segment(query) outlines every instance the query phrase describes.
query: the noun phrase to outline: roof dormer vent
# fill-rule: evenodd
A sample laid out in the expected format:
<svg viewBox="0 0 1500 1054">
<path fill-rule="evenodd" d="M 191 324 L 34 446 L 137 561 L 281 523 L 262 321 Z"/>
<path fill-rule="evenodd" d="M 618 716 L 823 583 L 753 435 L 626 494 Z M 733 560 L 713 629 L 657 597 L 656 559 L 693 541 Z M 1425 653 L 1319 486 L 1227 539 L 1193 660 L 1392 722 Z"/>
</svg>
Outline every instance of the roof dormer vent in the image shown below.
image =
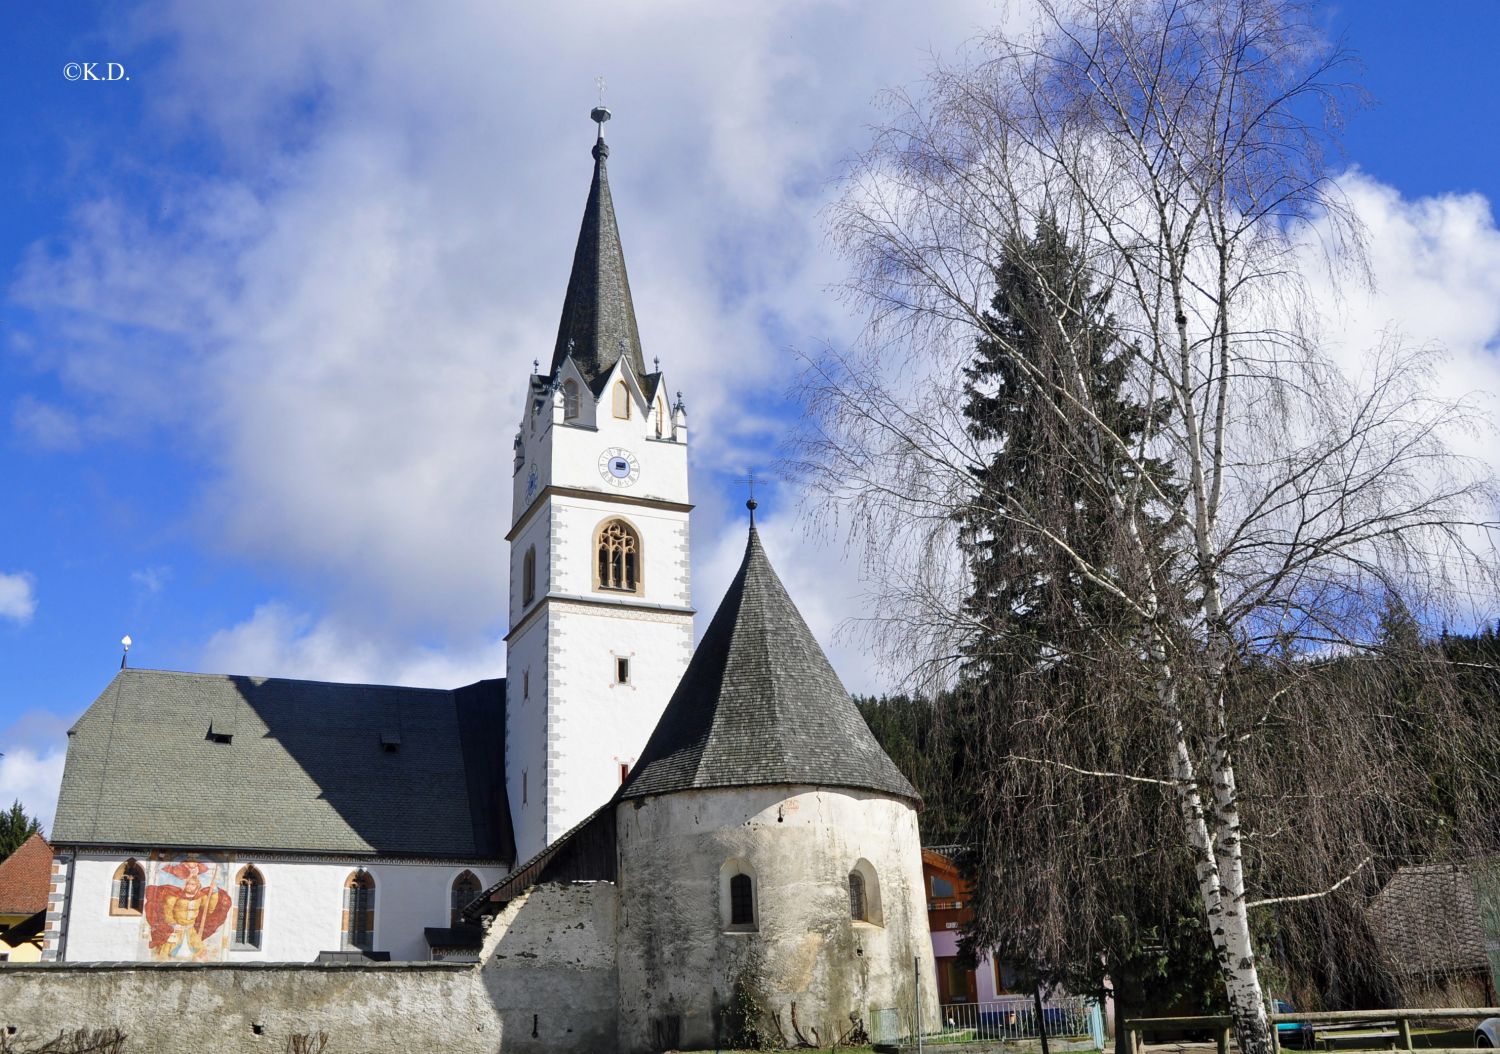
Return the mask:
<svg viewBox="0 0 1500 1054">
<path fill-rule="evenodd" d="M 399 751 L 401 743 L 401 737 L 399 733 L 391 732 L 382 733 L 380 742 L 383 751 L 387 753 L 395 753 Z"/>
</svg>

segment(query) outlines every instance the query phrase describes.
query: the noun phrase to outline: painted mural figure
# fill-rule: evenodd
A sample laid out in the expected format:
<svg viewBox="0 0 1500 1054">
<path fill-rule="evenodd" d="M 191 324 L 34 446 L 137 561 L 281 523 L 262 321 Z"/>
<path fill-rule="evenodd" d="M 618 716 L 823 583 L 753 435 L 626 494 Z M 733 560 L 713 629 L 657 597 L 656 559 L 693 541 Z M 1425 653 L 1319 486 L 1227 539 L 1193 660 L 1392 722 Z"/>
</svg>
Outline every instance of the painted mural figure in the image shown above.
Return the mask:
<svg viewBox="0 0 1500 1054">
<path fill-rule="evenodd" d="M 219 865 L 211 867 L 196 859 L 160 865 L 157 877 L 173 876 L 181 880 L 181 885 L 170 882 L 149 885 L 145 892 L 144 915 L 149 932 L 147 945 L 154 960 L 201 961 L 215 960 L 221 957 L 224 935 L 220 933 L 228 915 L 231 902 L 229 894 L 218 886 Z"/>
</svg>

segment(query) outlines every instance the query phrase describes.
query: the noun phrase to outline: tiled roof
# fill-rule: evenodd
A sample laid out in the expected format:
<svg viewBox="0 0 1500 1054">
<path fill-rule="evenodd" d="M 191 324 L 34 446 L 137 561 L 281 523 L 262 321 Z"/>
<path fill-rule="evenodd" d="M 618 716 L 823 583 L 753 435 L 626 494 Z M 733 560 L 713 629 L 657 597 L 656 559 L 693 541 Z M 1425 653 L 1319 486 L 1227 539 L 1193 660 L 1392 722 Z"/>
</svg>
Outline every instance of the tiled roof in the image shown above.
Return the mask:
<svg viewBox="0 0 1500 1054">
<path fill-rule="evenodd" d="M 454 691 L 123 669 L 70 731 L 68 752 L 52 836 L 55 843 L 223 848 L 512 860 L 514 848 L 504 787 L 504 681 L 483 681 Z"/>
<path fill-rule="evenodd" d="M 1371 901 L 1366 913 L 1385 958 L 1405 974 L 1426 975 L 1489 970 L 1481 924 L 1474 875 L 1469 868 L 1457 865 L 1423 865 L 1401 868 Z"/>
<path fill-rule="evenodd" d="M 31 915 L 46 908 L 49 889 L 53 851 L 47 841 L 39 834 L 34 834 L 0 863 L 0 915 Z"/>
<path fill-rule="evenodd" d="M 623 355 L 640 378 L 646 373 L 643 354 L 607 175 L 606 160 L 610 150 L 601 137 L 594 147 L 595 166 L 565 297 L 550 373 L 552 377 L 569 354 L 592 385 L 597 383 Z"/>
<path fill-rule="evenodd" d="M 744 560 L 620 796 L 631 798 L 696 788 L 773 784 L 821 785 L 868 789 L 916 801 L 917 793 L 878 744 L 767 559 L 757 532 L 752 526 Z"/>
</svg>

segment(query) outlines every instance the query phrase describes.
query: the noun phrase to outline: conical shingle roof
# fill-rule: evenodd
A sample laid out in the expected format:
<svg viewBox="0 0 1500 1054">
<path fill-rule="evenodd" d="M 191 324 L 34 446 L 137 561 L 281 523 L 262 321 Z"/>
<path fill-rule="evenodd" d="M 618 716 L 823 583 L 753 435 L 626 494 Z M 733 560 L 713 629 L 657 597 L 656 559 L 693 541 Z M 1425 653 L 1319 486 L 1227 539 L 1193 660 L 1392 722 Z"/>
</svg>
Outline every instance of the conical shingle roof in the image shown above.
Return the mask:
<svg viewBox="0 0 1500 1054">
<path fill-rule="evenodd" d="M 551 369 L 553 375 L 570 353 L 591 384 L 598 381 L 622 357 L 627 358 L 638 377 L 646 375 L 643 354 L 606 169 L 609 150 L 601 135 L 593 149 L 594 171 L 563 306 Z"/>
<path fill-rule="evenodd" d="M 698 788 L 777 784 L 819 785 L 866 789 L 915 800 L 919 797 L 875 739 L 766 557 L 757 532 L 752 526 L 744 560 L 619 797 L 633 798 Z"/>
</svg>

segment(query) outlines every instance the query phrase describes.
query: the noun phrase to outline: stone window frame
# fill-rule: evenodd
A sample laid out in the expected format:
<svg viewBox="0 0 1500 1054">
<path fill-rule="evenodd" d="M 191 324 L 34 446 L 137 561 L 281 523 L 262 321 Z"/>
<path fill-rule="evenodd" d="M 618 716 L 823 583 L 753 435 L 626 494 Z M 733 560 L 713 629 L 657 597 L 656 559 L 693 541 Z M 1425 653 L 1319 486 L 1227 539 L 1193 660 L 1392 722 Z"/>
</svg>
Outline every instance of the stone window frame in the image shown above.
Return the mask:
<svg viewBox="0 0 1500 1054">
<path fill-rule="evenodd" d="M 642 531 L 625 517 L 615 515 L 602 520 L 593 531 L 593 587 L 596 592 L 611 593 L 638 596 L 644 596 L 644 544 Z M 605 578 L 613 576 L 602 573 L 606 566 L 606 532 L 617 525 L 622 528 L 627 540 L 633 548 L 626 548 L 622 542 L 620 570 L 622 582 L 625 578 L 626 557 L 633 555 L 634 582 L 632 586 L 614 585 L 608 583 Z"/>
<path fill-rule="evenodd" d="M 266 881 L 262 872 L 252 864 L 247 864 L 238 871 L 235 880 L 234 922 L 231 947 L 235 950 L 261 950 L 264 943 L 264 921 Z M 244 926 L 243 914 L 248 909 L 251 916 L 248 927 Z M 246 900 L 247 896 L 251 899 L 247 907 Z"/>
<path fill-rule="evenodd" d="M 343 950 L 373 951 L 375 946 L 377 884 L 372 873 L 361 867 L 350 873 L 343 885 L 344 892 L 340 939 Z M 353 911 L 358 911 L 365 916 L 365 929 L 354 930 Z M 360 892 L 366 895 L 367 903 L 360 905 Z M 355 937 L 365 937 L 364 943 L 359 942 Z"/>
<path fill-rule="evenodd" d="M 483 892 L 483 883 L 472 869 L 465 868 L 449 883 L 449 909 L 450 927 L 459 927 L 462 923 L 462 910 Z M 464 883 L 464 889 L 460 888 L 460 883 Z"/>
<path fill-rule="evenodd" d="M 748 861 L 741 858 L 731 858 L 722 865 L 720 871 L 720 904 L 722 929 L 727 933 L 753 933 L 759 931 L 761 919 L 759 908 L 759 881 L 755 868 Z M 735 922 L 735 879 L 745 878 L 749 886 L 750 922 Z"/>
<path fill-rule="evenodd" d="M 626 420 L 632 420 L 632 405 L 633 399 L 629 385 L 622 379 L 617 381 L 613 388 L 612 399 L 612 411 L 615 419 Z"/>
<path fill-rule="evenodd" d="M 879 879 L 876 870 L 868 860 L 862 857 L 854 863 L 846 877 L 846 886 L 849 896 L 851 921 L 857 925 L 884 927 L 883 910 Z M 860 895 L 862 900 L 863 914 L 856 914 L 855 893 L 856 883 L 860 888 Z"/>
<path fill-rule="evenodd" d="M 121 863 L 113 873 L 108 915 L 113 916 L 139 917 L 142 913 L 145 882 L 145 871 L 138 861 L 132 857 Z M 133 884 L 128 892 L 122 885 L 128 878 Z"/>
<path fill-rule="evenodd" d="M 563 401 L 563 414 L 565 422 L 577 419 L 580 415 L 580 388 L 575 380 L 569 379 L 562 384 Z"/>
</svg>

